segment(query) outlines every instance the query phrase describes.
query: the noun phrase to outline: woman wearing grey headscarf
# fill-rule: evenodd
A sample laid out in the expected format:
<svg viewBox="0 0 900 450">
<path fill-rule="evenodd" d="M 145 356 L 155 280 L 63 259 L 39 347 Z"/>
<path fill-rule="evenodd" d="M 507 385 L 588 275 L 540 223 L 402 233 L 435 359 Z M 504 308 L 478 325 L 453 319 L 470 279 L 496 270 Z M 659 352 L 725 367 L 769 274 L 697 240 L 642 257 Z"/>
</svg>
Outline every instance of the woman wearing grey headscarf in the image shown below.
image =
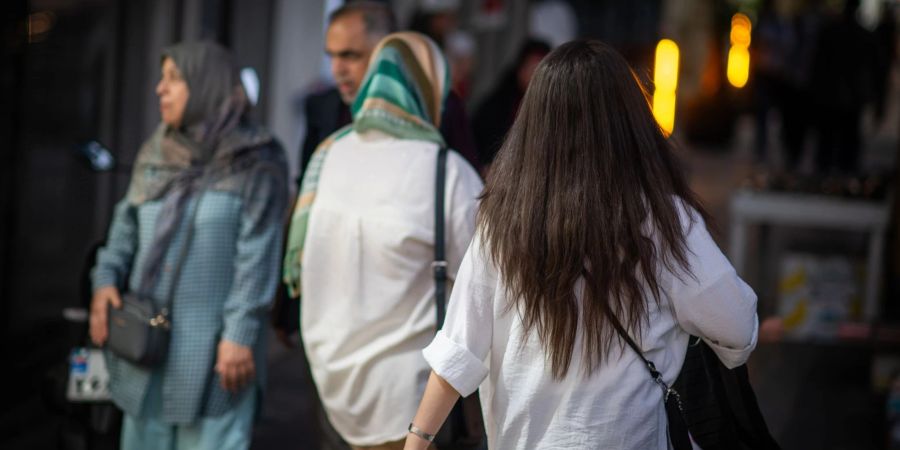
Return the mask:
<svg viewBox="0 0 900 450">
<path fill-rule="evenodd" d="M 252 422 L 263 384 L 265 314 L 277 284 L 283 220 L 287 199 L 287 174 L 283 150 L 267 131 L 247 120 L 248 101 L 229 53 L 217 44 L 203 42 L 178 44 L 163 51 L 161 78 L 157 87 L 162 123 L 139 151 L 127 195 L 116 207 L 106 246 L 100 252 L 93 273 L 94 294 L 91 311 L 90 337 L 99 346 L 108 340 L 108 309 L 121 307 L 121 296 L 126 290 L 152 297 L 159 308 L 170 302 L 170 340 L 165 362 L 151 368 L 133 364 L 107 351 L 112 399 L 125 413 L 122 435 L 123 449 L 248 448 Z"/>
</svg>

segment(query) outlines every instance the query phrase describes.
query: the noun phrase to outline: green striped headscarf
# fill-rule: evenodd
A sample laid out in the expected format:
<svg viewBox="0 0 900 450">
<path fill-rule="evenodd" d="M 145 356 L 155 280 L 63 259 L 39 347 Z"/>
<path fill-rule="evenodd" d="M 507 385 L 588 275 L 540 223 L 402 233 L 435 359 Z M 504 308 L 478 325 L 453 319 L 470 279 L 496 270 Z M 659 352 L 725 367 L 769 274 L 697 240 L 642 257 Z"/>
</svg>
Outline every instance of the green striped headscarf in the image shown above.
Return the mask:
<svg viewBox="0 0 900 450">
<path fill-rule="evenodd" d="M 386 36 L 375 48 L 365 78 L 352 108 L 353 124 L 337 131 L 319 145 L 307 166 L 301 185 L 301 190 L 295 205 L 288 236 L 288 244 L 284 261 L 283 278 L 290 296 L 296 298 L 301 295 L 301 264 L 311 208 L 315 198 L 319 178 L 328 150 L 332 144 L 352 130 L 359 132 L 377 130 L 399 139 L 422 140 L 444 145 L 444 140 L 439 131 L 441 114 L 449 86 L 449 71 L 445 58 L 436 44 L 421 33 L 401 32 Z"/>
</svg>

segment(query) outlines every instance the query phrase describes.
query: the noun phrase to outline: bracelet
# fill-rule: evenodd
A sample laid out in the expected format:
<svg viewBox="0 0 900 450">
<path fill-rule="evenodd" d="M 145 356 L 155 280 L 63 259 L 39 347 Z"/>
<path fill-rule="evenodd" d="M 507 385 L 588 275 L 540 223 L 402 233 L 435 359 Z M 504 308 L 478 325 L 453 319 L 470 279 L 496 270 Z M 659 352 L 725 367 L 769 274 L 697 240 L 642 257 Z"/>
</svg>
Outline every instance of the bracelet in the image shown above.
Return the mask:
<svg viewBox="0 0 900 450">
<path fill-rule="evenodd" d="M 410 423 L 408 429 L 409 432 L 430 443 L 434 441 L 435 435 L 426 433 L 424 431 L 417 427 L 412 423 Z"/>
</svg>

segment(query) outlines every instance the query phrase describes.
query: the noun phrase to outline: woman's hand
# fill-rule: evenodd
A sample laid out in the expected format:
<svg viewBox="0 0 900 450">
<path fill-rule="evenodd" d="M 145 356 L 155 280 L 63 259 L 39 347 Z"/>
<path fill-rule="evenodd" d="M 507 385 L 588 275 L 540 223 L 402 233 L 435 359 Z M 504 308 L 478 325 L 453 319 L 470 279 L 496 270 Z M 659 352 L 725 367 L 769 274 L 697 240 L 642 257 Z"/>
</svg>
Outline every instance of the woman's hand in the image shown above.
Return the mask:
<svg viewBox="0 0 900 450">
<path fill-rule="evenodd" d="M 220 375 L 221 385 L 226 391 L 237 392 L 249 383 L 255 377 L 255 369 L 252 350 L 248 347 L 223 339 L 218 346 L 218 352 L 216 365 L 214 370 Z"/>
<path fill-rule="evenodd" d="M 102 346 L 108 338 L 108 310 L 110 305 L 115 308 L 120 308 L 122 303 L 119 291 L 116 286 L 107 286 L 99 288 L 95 291 L 91 302 L 90 319 L 90 333 L 91 339 L 95 345 Z"/>
<path fill-rule="evenodd" d="M 785 331 L 783 321 L 780 317 L 770 317 L 759 323 L 758 334 L 758 342 L 763 343 L 776 343 L 782 341 Z"/>
</svg>

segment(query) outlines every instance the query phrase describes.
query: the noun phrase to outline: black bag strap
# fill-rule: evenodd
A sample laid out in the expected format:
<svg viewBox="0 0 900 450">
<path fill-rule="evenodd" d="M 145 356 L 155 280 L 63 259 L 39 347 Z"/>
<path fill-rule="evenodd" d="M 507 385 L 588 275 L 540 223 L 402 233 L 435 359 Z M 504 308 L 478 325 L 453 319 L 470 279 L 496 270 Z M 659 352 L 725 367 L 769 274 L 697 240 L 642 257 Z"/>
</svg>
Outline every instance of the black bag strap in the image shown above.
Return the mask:
<svg viewBox="0 0 900 450">
<path fill-rule="evenodd" d="M 432 267 L 435 284 L 435 296 L 437 319 L 437 330 L 442 327 L 446 313 L 447 263 L 445 253 L 445 195 L 447 148 L 442 145 L 438 151 L 436 168 L 435 197 L 435 220 L 434 259 Z"/>
<path fill-rule="evenodd" d="M 669 395 L 676 395 L 677 399 L 677 393 L 667 385 L 663 379 L 661 374 L 656 368 L 654 363 L 646 358 L 638 345 L 633 341 L 619 321 L 617 317 L 608 311 L 606 315 L 617 333 L 638 356 L 643 361 L 645 366 L 650 374 L 651 378 L 660 386 L 663 392 L 665 401 L 668 401 Z"/>
<path fill-rule="evenodd" d="M 661 389 L 663 393 L 663 398 L 669 424 L 669 437 L 675 450 L 687 450 L 692 449 L 687 425 L 683 415 L 683 406 L 679 393 L 664 381 L 661 374 L 656 368 L 654 363 L 646 358 L 638 345 L 630 337 L 616 316 L 611 311 L 607 310 L 606 315 L 616 332 L 638 356 L 644 363 L 652 379 Z"/>
<path fill-rule="evenodd" d="M 435 285 L 436 325 L 436 330 L 442 328 L 446 316 L 447 298 L 447 263 L 445 253 L 446 239 L 445 218 L 446 169 L 448 150 L 445 146 L 441 146 L 438 151 L 436 167 L 435 188 L 435 222 L 434 259 L 432 266 Z M 484 429 L 478 395 L 477 391 L 468 397 L 458 400 L 454 405 L 445 423 L 438 435 L 438 441 L 442 441 L 445 437 L 453 442 L 442 442 L 441 448 L 475 449 L 480 448 L 484 439 Z"/>
</svg>

